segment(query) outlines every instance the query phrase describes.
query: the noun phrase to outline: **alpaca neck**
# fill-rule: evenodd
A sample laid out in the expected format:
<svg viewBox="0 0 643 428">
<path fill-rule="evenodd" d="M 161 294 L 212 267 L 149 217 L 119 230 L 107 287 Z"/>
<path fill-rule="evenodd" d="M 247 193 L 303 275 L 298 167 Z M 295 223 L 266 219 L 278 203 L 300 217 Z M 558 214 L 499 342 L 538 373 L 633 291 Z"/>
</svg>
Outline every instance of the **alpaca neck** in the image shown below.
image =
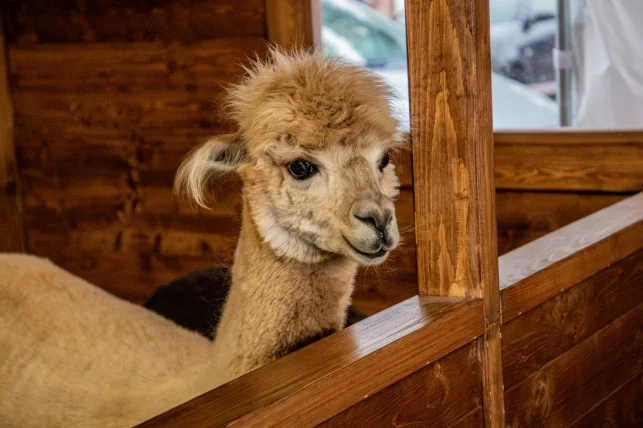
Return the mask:
<svg viewBox="0 0 643 428">
<path fill-rule="evenodd" d="M 297 344 L 342 328 L 353 287 L 357 266 L 355 262 L 344 257 L 336 256 L 320 263 L 308 264 L 281 258 L 262 240 L 250 215 L 248 203 L 244 200 L 241 230 L 232 270 L 232 285 L 215 338 L 218 366 L 231 379 L 263 365 L 296 348 Z"/>
</svg>

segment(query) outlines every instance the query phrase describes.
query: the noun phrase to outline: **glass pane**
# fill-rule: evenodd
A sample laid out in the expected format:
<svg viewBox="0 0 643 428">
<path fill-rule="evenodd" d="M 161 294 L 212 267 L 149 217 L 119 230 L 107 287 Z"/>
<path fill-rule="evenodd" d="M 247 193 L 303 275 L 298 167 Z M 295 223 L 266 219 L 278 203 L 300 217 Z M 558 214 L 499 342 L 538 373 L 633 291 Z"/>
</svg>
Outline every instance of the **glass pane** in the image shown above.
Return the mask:
<svg viewBox="0 0 643 428">
<path fill-rule="evenodd" d="M 640 71 L 643 66 L 643 28 L 640 24 L 640 18 L 643 14 L 643 2 L 624 0 L 604 1 L 586 0 L 490 0 L 491 48 L 493 75 L 493 93 L 494 125 L 496 129 L 575 127 L 589 129 L 634 129 L 643 127 L 643 75 Z M 513 87 L 514 82 L 520 85 L 520 90 Z M 520 109 L 515 103 L 520 100 Z"/>
</svg>

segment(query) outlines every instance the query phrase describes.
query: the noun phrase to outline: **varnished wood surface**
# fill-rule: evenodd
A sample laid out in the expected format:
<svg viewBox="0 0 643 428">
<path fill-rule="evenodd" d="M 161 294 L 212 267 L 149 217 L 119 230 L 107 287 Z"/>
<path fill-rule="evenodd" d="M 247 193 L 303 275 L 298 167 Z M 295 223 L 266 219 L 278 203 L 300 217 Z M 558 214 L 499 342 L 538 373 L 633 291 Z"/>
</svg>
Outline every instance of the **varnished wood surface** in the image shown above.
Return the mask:
<svg viewBox="0 0 643 428">
<path fill-rule="evenodd" d="M 643 249 L 635 253 L 587 279 L 544 303 L 503 325 L 502 332 L 502 343 L 504 378 L 505 387 L 509 389 L 558 356 L 577 345 L 624 314 L 643 302 Z"/>
<path fill-rule="evenodd" d="M 451 353 L 445 357 L 423 368 L 377 393 L 366 398 L 350 408 L 319 425 L 324 428 L 339 427 L 359 428 L 412 426 L 429 427 L 462 426 L 462 416 L 478 411 L 482 408 L 482 386 L 480 361 L 480 338 Z"/>
<path fill-rule="evenodd" d="M 529 310 L 568 288 L 573 286 L 614 263 L 643 248 L 643 192 L 642 192 L 538 239 L 499 258 L 500 281 L 504 323 Z"/>
<path fill-rule="evenodd" d="M 2 22 L 3 14 L 0 9 L 0 252 L 24 252 L 26 248 L 22 218 L 21 202 L 19 192 L 20 183 L 15 154 L 14 135 L 14 117 L 12 103 L 8 81 L 7 59 L 3 26 Z"/>
<path fill-rule="evenodd" d="M 643 360 L 641 356 L 643 349 L 643 302 L 638 307 L 626 313 L 604 328 L 548 363 L 525 379 L 505 392 L 508 427 L 528 426 L 559 427 L 569 425 L 584 415 L 586 411 L 598 404 L 612 392 L 638 375 L 643 371 Z"/>
<path fill-rule="evenodd" d="M 27 0 L 1 2 L 6 13 L 5 17 L 7 36 L 10 43 L 77 43 L 146 41 L 157 40 L 168 42 L 175 41 L 192 42 L 203 39 L 226 38 L 244 36 L 265 37 L 265 6 L 263 0 L 244 0 L 243 6 L 233 0 L 176 0 L 162 1 L 154 0 L 140 1 L 112 0 L 97 2 Z"/>
<path fill-rule="evenodd" d="M 591 214 L 616 203 L 628 197 L 628 194 L 594 193 L 500 191 L 496 191 L 496 205 L 498 233 L 498 254 L 502 255 L 508 252 Z"/>
<path fill-rule="evenodd" d="M 489 150 L 491 142 L 484 134 L 478 121 L 476 66 L 473 2 L 458 0 L 411 0 L 406 2 L 411 122 L 418 274 L 419 294 L 474 296 L 481 296 L 478 256 L 473 249 L 479 245 L 477 231 L 481 226 L 475 213 L 482 209 L 486 209 L 476 187 L 487 183 L 477 183 L 478 173 L 475 162 L 478 151 Z M 486 165 L 479 165 L 483 171 Z"/>
<path fill-rule="evenodd" d="M 274 424 L 283 427 L 293 426 L 300 427 L 316 425 L 358 403 L 366 396 L 372 395 L 468 343 L 483 333 L 483 310 L 481 301 L 465 301 L 457 298 L 427 297 L 415 297 L 291 354 L 271 364 L 224 385 L 149 421 L 141 426 L 219 426 L 225 424 L 247 427 Z"/>
<path fill-rule="evenodd" d="M 484 0 L 467 1 L 461 0 L 407 0 L 406 5 L 413 171 L 418 289 L 420 295 L 474 296 L 483 298 L 485 313 L 485 343 L 481 357 L 483 367 L 484 411 L 486 425 L 494 427 L 503 425 L 502 365 L 500 357 L 500 301 L 498 289 L 497 241 L 495 206 L 493 131 L 491 113 L 491 76 L 488 2 Z"/>
<path fill-rule="evenodd" d="M 643 190 L 643 132 L 639 131 L 567 131 L 561 130 L 554 132 L 540 130 L 528 133 L 516 132 L 494 132 L 494 163 L 495 185 L 497 190 L 533 191 L 602 192 L 634 193 Z M 403 186 L 412 187 L 411 157 L 403 152 L 397 158 L 400 181 Z"/>
<path fill-rule="evenodd" d="M 613 392 L 571 425 L 571 427 L 578 428 L 611 427 L 641 427 L 643 424 L 643 400 L 641 400 L 641 391 L 643 391 L 643 375 L 639 375 Z"/>
<path fill-rule="evenodd" d="M 301 48 L 310 49 L 316 46 L 321 48 L 321 6 L 319 0 L 265 0 L 267 33 L 268 40 L 288 50 Z"/>
</svg>

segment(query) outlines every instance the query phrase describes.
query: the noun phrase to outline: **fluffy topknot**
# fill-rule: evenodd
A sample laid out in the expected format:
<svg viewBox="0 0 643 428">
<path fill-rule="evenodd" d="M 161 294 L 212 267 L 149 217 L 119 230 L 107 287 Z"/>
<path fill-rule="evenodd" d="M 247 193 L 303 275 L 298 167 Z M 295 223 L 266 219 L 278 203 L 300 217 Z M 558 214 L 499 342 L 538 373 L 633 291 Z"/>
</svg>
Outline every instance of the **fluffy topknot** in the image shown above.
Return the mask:
<svg viewBox="0 0 643 428">
<path fill-rule="evenodd" d="M 302 52 L 287 53 L 272 47 L 267 60 L 254 62 L 247 70 L 248 76 L 239 84 L 232 86 L 229 91 L 228 108 L 251 152 L 265 148 L 264 144 L 286 135 L 294 138 L 299 146 L 322 147 L 338 140 L 349 141 L 358 139 L 367 134 L 375 134 L 383 138 L 391 138 L 397 132 L 398 124 L 391 111 L 391 102 L 395 94 L 379 77 L 365 68 L 348 64 L 337 58 L 325 58 L 320 53 Z"/>
</svg>

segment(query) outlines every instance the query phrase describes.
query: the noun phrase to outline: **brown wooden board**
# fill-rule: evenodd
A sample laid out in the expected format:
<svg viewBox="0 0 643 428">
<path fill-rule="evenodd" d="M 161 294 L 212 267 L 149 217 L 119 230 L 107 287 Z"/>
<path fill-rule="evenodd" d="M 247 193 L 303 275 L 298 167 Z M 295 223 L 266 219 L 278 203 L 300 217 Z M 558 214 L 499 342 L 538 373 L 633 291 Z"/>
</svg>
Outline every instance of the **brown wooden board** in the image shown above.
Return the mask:
<svg viewBox="0 0 643 428">
<path fill-rule="evenodd" d="M 496 204 L 498 235 L 498 251 L 500 255 L 504 254 L 558 229 L 626 198 L 628 194 L 592 193 L 549 192 L 526 192 L 497 190 L 496 195 Z"/>
<path fill-rule="evenodd" d="M 556 427 L 567 426 L 579 418 L 618 388 L 641 373 L 643 369 L 643 302 L 638 307 L 621 316 L 610 324 L 551 361 L 519 383 L 505 392 L 507 427 L 528 426 L 549 426 Z"/>
<path fill-rule="evenodd" d="M 558 356 L 577 345 L 624 314 L 643 302 L 643 249 L 635 253 L 505 324 L 502 329 L 502 342 L 504 385 L 509 389 Z"/>
<path fill-rule="evenodd" d="M 562 228 L 548 235 L 499 257 L 500 279 L 504 323 L 535 307 L 559 293 L 575 285 L 616 262 L 643 248 L 643 192 L 638 194 Z"/>
<path fill-rule="evenodd" d="M 491 110 L 491 74 L 489 20 L 489 3 L 485 0 L 406 0 L 406 8 L 413 171 L 418 289 L 420 295 L 476 296 L 483 299 L 485 310 L 485 344 L 482 355 L 485 419 L 487 426 L 502 426 L 504 419 L 502 404 L 502 365 L 500 359 L 500 300 L 498 286 L 497 241 L 495 203 L 493 133 Z"/>
<path fill-rule="evenodd" d="M 495 185 L 497 190 L 577 192 L 601 192 L 634 193 L 643 190 L 643 131 L 568 131 L 558 130 L 554 132 L 539 130 L 531 132 L 494 132 L 494 163 Z M 411 157 L 403 152 L 396 160 L 401 184 L 409 187 L 413 186 L 411 163 Z"/>
<path fill-rule="evenodd" d="M 495 181 L 498 189 L 521 190 L 635 192 L 643 190 L 643 131 L 619 132 L 590 132 L 586 132 L 528 133 L 495 133 Z"/>
<path fill-rule="evenodd" d="M 2 11 L 0 11 L 0 252 L 25 252 L 25 243 L 19 187 L 18 170 L 16 161 L 14 141 L 14 117 L 8 81 L 7 57 L 2 22 Z"/>
<path fill-rule="evenodd" d="M 439 360 L 359 402 L 359 403 L 319 425 L 321 427 L 350 427 L 357 428 L 413 426 L 430 427 L 460 426 L 461 417 L 482 408 L 482 386 L 480 362 L 480 344 L 478 340 L 470 343 Z"/>
<path fill-rule="evenodd" d="M 141 426 L 218 426 L 226 424 L 245 427 L 275 425 L 282 427 L 296 427 L 316 425 L 404 378 L 472 341 L 483 333 L 483 310 L 481 302 L 447 297 L 421 297 L 417 296 L 337 333 L 331 335 L 300 350 L 192 400 L 149 421 Z"/>
<path fill-rule="evenodd" d="M 159 40 L 166 41 L 182 40 L 187 42 L 203 39 L 246 36 L 263 37 L 265 33 L 264 0 L 245 0 L 242 7 L 234 0 L 172 0 L 168 1 L 152 0 L 143 1 L 109 0 L 93 2 L 29 0 L 17 2 L 9 1 L 2 3 L 6 13 L 5 20 L 8 40 L 12 43 L 22 44 L 39 43 L 89 43 L 105 41 L 119 42 Z"/>
<path fill-rule="evenodd" d="M 574 422 L 571 426 L 575 428 L 616 427 L 639 427 L 643 426 L 643 401 L 640 396 L 643 391 L 643 376 L 639 375 L 616 390 L 584 415 L 578 420 Z"/>
</svg>

